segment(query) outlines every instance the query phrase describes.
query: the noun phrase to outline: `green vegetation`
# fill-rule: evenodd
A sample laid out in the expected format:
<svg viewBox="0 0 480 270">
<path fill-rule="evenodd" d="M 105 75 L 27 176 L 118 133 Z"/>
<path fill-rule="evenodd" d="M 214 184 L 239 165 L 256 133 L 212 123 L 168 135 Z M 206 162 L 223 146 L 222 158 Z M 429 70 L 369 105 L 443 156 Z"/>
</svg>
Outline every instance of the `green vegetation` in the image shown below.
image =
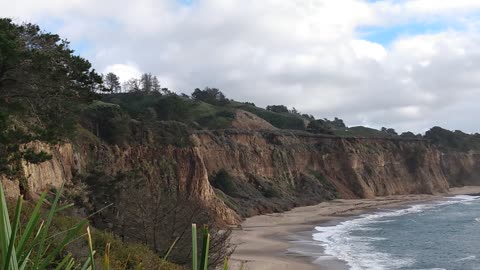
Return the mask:
<svg viewBox="0 0 480 270">
<path fill-rule="evenodd" d="M 52 234 L 51 230 L 53 223 L 54 217 L 58 212 L 72 206 L 70 205 L 60 206 L 59 202 L 61 193 L 61 188 L 57 193 L 51 204 L 50 208 L 45 219 L 42 218 L 41 206 L 47 201 L 45 192 L 40 198 L 32 213 L 28 218 L 25 223 L 21 220 L 22 214 L 23 200 L 20 196 L 15 207 L 13 220 L 10 220 L 6 199 L 4 193 L 3 187 L 0 183 L 0 236 L 0 263 L 3 270 L 32 269 L 74 269 L 75 263 L 71 254 L 61 255 L 66 246 L 77 238 L 81 230 L 85 229 L 87 222 L 85 221 L 78 222 L 67 230 L 56 234 Z M 83 265 L 82 269 L 93 268 L 91 261 L 87 259 Z"/>
<path fill-rule="evenodd" d="M 198 100 L 193 100 L 189 98 L 175 95 L 166 95 L 156 94 L 146 95 L 140 92 L 133 92 L 131 93 L 124 93 L 105 96 L 103 100 L 109 103 L 118 104 L 132 118 L 141 122 L 164 121 L 175 121 L 184 123 L 191 128 L 198 129 L 206 128 L 207 129 L 214 129 L 227 128 L 234 118 L 234 110 L 226 106 L 217 106 Z"/>
<path fill-rule="evenodd" d="M 191 228 L 192 234 L 192 270 L 208 270 L 209 264 L 209 258 L 210 242 L 211 236 L 209 232 L 208 226 L 204 226 L 202 236 L 202 244 L 201 255 L 199 254 L 198 249 L 197 239 L 198 237 L 196 224 L 192 224 Z M 228 264 L 229 260 L 228 256 L 224 257 L 223 270 L 228 270 L 229 268 Z M 240 267 L 240 270 L 243 270 L 243 263 Z M 200 258 L 200 264 L 197 263 Z"/>
<path fill-rule="evenodd" d="M 118 105 L 99 101 L 95 101 L 84 108 L 83 113 L 84 116 L 82 120 L 83 127 L 89 130 L 98 137 L 112 144 L 122 144 L 130 131 L 129 122 L 130 124 L 130 118 Z"/>
<path fill-rule="evenodd" d="M 167 261 L 165 260 L 169 258 L 160 258 L 158 255 L 145 245 L 132 243 L 127 243 L 122 241 L 116 236 L 114 234 L 98 230 L 93 230 L 92 235 L 93 249 L 99 251 L 97 254 L 97 258 L 102 258 L 108 255 L 109 261 L 110 269 L 136 269 L 140 264 L 143 269 L 179 270 L 181 270 L 185 268 Z M 97 265 L 102 261 L 97 259 Z M 104 249 L 107 245 L 109 249 Z"/>
<path fill-rule="evenodd" d="M 477 133 L 473 134 L 467 134 L 463 132 L 458 130 L 454 131 L 447 130 L 440 127 L 434 127 L 426 132 L 424 138 L 432 142 L 432 143 L 445 150 L 454 150 L 463 151 L 476 150 L 480 150 L 480 134 Z"/>
<path fill-rule="evenodd" d="M 361 126 L 355 126 L 357 127 L 352 127 L 341 130 L 341 129 L 335 131 L 335 135 L 343 136 L 360 137 L 367 137 L 382 138 L 386 138 L 391 137 L 393 136 L 389 134 L 375 129 Z"/>
<path fill-rule="evenodd" d="M 213 178 L 212 176 L 212 180 L 211 185 L 218 189 L 219 189 L 224 193 L 230 196 L 235 196 L 237 192 L 237 190 L 235 182 L 228 172 L 224 169 L 221 169 Z"/>
<path fill-rule="evenodd" d="M 31 162 L 42 162 L 47 156 L 39 152 L 40 157 L 34 157 L 35 153 L 31 151 L 25 156 L 26 149 L 19 147 L 32 141 L 56 142 L 74 133 L 78 119 L 78 111 L 80 107 L 95 97 L 94 90 L 101 90 L 101 77 L 91 68 L 91 64 L 86 60 L 73 54 L 67 41 L 63 40 L 57 35 L 44 32 L 36 25 L 32 24 L 15 25 L 10 19 L 0 19 L 0 174 L 6 175 L 10 177 L 20 177 L 18 168 L 22 159 Z"/>
<path fill-rule="evenodd" d="M 274 126 L 281 129 L 305 130 L 305 121 L 306 119 L 301 116 L 296 114 L 286 113 L 280 113 L 271 111 L 257 107 L 247 104 L 237 103 L 230 105 L 235 108 L 244 110 L 254 114 L 268 122 Z"/>
<path fill-rule="evenodd" d="M 221 91 L 216 88 L 210 88 L 208 87 L 203 90 L 196 88 L 192 94 L 192 99 L 197 101 L 201 101 L 214 105 L 220 105 L 220 106 L 224 105 L 228 103 L 228 101 L 225 96 Z"/>
</svg>

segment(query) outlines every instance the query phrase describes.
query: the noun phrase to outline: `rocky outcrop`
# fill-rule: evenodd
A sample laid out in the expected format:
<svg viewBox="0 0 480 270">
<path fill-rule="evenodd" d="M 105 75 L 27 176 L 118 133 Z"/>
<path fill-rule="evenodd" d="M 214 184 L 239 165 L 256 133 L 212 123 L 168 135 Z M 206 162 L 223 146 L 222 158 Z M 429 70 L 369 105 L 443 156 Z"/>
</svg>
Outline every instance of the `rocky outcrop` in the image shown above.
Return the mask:
<svg viewBox="0 0 480 270">
<path fill-rule="evenodd" d="M 83 136 L 77 143 L 51 146 L 39 143 L 32 145 L 38 150 L 42 150 L 52 154 L 52 160 L 39 164 L 25 164 L 24 169 L 27 181 L 25 189 L 31 194 L 36 194 L 52 186 L 58 186 L 64 181 L 69 182 L 79 177 L 87 178 L 90 185 L 104 187 L 102 196 L 107 196 L 109 192 L 120 192 L 114 188 L 126 175 L 134 171 L 142 180 L 136 184 L 145 186 L 156 183 L 178 196 L 199 199 L 219 218 L 229 223 L 239 222 L 239 216 L 285 210 L 295 206 L 315 203 L 337 197 L 348 198 L 368 198 L 395 194 L 430 193 L 444 192 L 451 186 L 480 184 L 480 154 L 473 152 L 455 152 L 443 153 L 426 141 L 418 140 L 347 138 L 298 134 L 282 131 L 250 131 L 226 130 L 213 132 L 198 132 L 190 136 L 192 144 L 184 146 L 163 145 L 151 136 L 147 135 L 134 142 L 120 146 L 103 143 L 91 134 Z M 22 191 L 20 183 L 2 179 L 9 196 Z"/>
<path fill-rule="evenodd" d="M 37 152 L 42 151 L 52 156 L 52 158 L 39 164 L 31 164 L 26 162 L 22 162 L 23 174 L 25 176 L 20 179 L 12 179 L 0 178 L 5 189 L 7 197 L 12 198 L 16 198 L 21 194 L 28 198 L 34 199 L 42 192 L 50 188 L 58 188 L 63 182 L 67 182 L 72 179 L 76 165 L 74 159 L 75 155 L 71 144 L 67 143 L 65 144 L 51 145 L 39 142 L 33 142 L 23 147 L 29 148 Z"/>
</svg>

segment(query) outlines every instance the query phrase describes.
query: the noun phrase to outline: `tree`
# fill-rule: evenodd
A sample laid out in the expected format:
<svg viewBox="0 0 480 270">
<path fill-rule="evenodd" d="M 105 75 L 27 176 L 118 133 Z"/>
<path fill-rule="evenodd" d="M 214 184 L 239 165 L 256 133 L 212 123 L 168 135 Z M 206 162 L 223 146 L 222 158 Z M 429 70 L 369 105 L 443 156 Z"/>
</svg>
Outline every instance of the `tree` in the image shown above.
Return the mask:
<svg viewBox="0 0 480 270">
<path fill-rule="evenodd" d="M 94 189 L 93 204 L 102 209 L 106 205 L 113 203 L 112 207 L 106 209 L 94 217 L 94 224 L 101 228 L 108 228 L 125 240 L 139 242 L 151 247 L 154 251 L 163 256 L 174 241 L 179 238 L 169 257 L 173 261 L 183 264 L 189 263 L 191 254 L 191 223 L 210 225 L 211 241 L 210 258 L 209 262 L 213 264 L 210 269 L 215 269 L 213 266 L 222 263 L 225 256 L 230 255 L 232 251 L 229 241 L 231 231 L 226 228 L 222 230 L 217 227 L 209 209 L 195 196 L 186 196 L 178 192 L 179 188 L 176 173 L 177 168 L 175 162 L 160 157 L 156 162 L 156 166 L 161 167 L 161 173 L 152 179 L 146 176 L 140 168 L 119 174 L 115 178 L 107 177 L 101 177 L 92 181 L 92 191 Z M 108 190 L 115 185 L 115 192 Z"/>
<path fill-rule="evenodd" d="M 309 114 L 302 114 L 301 116 L 307 119 L 311 120 L 315 120 L 315 117 L 313 115 Z"/>
<path fill-rule="evenodd" d="M 417 136 L 419 135 L 415 135 L 413 132 L 407 131 L 408 132 L 404 132 L 400 134 L 401 137 L 406 138 L 418 138 Z M 421 134 L 419 138 L 423 137 L 421 136 Z"/>
<path fill-rule="evenodd" d="M 385 133 L 389 135 L 396 136 L 398 136 L 398 133 L 394 130 L 396 129 L 391 128 L 387 128 L 383 127 L 381 128 L 381 132 Z"/>
<path fill-rule="evenodd" d="M 31 24 L 16 25 L 9 19 L 0 19 L 0 165 L 0 173 L 18 177 L 20 163 L 23 159 L 32 162 L 41 162 L 49 157 L 44 153 L 35 153 L 32 149 L 20 147 L 31 141 L 39 141 L 56 142 L 74 133 L 78 119 L 80 105 L 88 103 L 94 99 L 96 90 L 102 90 L 102 77 L 96 73 L 87 60 L 73 54 L 68 42 L 62 39 L 57 35 L 41 31 L 37 25 Z"/>
<path fill-rule="evenodd" d="M 192 94 L 192 99 L 199 101 L 202 101 L 210 104 L 217 105 L 224 105 L 229 102 L 228 101 L 225 96 L 219 89 L 206 87 L 203 91 L 198 88 L 196 88 Z"/>
<path fill-rule="evenodd" d="M 123 88 L 125 91 L 130 92 L 136 92 L 141 91 L 141 85 L 139 80 L 135 78 L 131 78 L 131 79 L 124 83 Z"/>
<path fill-rule="evenodd" d="M 105 89 L 110 92 L 115 93 L 116 93 L 120 92 L 121 88 L 119 77 L 115 74 L 111 72 L 110 72 L 103 76 L 104 85 Z"/>
<path fill-rule="evenodd" d="M 152 91 L 160 93 L 162 89 L 158 79 L 156 76 L 153 76 L 152 79 Z"/>
<path fill-rule="evenodd" d="M 330 123 L 334 128 L 339 129 L 345 129 L 346 127 L 346 126 L 343 120 L 336 117 L 335 117 L 333 121 L 330 121 Z"/>
<path fill-rule="evenodd" d="M 334 133 L 330 124 L 328 120 L 317 119 L 319 120 L 311 120 L 307 126 L 307 130 L 310 132 L 320 134 L 326 134 L 333 135 Z"/>
<path fill-rule="evenodd" d="M 153 77 L 151 73 L 143 73 L 140 80 L 141 90 L 144 92 L 148 93 L 152 92 L 153 88 Z"/>
<path fill-rule="evenodd" d="M 289 111 L 287 107 L 283 105 L 270 105 L 265 108 L 269 111 L 270 111 L 278 113 L 289 113 Z"/>
</svg>

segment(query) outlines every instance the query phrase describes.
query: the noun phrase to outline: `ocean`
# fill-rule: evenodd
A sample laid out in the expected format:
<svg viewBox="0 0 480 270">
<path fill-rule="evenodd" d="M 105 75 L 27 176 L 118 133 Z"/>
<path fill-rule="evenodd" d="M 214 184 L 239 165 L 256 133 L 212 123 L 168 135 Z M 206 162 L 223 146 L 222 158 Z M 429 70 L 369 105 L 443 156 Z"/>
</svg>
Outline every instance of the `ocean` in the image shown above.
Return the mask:
<svg viewBox="0 0 480 270">
<path fill-rule="evenodd" d="M 314 243 L 324 247 L 324 255 L 334 257 L 346 263 L 351 270 L 388 270 L 392 269 L 413 270 L 438 270 L 442 269 L 451 270 L 461 270 L 480 269 L 480 196 L 462 196 L 448 197 L 441 201 L 409 206 L 404 209 L 393 210 L 389 209 L 381 210 L 341 222 L 332 226 L 317 226 L 313 235 Z"/>
</svg>

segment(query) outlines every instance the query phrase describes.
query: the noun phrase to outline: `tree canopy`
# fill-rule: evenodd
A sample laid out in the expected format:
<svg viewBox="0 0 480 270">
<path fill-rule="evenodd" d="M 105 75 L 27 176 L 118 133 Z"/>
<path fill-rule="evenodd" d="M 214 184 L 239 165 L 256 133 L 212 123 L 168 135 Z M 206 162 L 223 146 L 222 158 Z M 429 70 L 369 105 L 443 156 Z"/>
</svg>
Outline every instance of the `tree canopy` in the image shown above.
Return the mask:
<svg viewBox="0 0 480 270">
<path fill-rule="evenodd" d="M 0 173 L 12 174 L 16 171 L 15 166 L 22 158 L 31 161 L 38 161 L 41 155 L 35 156 L 31 150 L 20 151 L 19 146 L 33 140 L 48 141 L 55 141 L 59 140 L 74 130 L 79 106 L 94 99 L 96 90 L 104 90 L 102 83 L 102 77 L 95 72 L 88 61 L 73 54 L 68 42 L 57 35 L 42 31 L 36 24 L 27 24 L 17 25 L 9 19 L 0 19 L 0 165 Z"/>
<path fill-rule="evenodd" d="M 270 105 L 265 108 L 269 111 L 270 111 L 278 113 L 289 113 L 289 111 L 287 107 L 283 105 Z"/>
<path fill-rule="evenodd" d="M 216 105 L 224 105 L 229 102 L 228 101 L 225 96 L 219 89 L 206 87 L 203 91 L 198 88 L 196 88 L 192 94 L 192 97 L 194 100 L 201 101 L 211 104 Z"/>
</svg>

